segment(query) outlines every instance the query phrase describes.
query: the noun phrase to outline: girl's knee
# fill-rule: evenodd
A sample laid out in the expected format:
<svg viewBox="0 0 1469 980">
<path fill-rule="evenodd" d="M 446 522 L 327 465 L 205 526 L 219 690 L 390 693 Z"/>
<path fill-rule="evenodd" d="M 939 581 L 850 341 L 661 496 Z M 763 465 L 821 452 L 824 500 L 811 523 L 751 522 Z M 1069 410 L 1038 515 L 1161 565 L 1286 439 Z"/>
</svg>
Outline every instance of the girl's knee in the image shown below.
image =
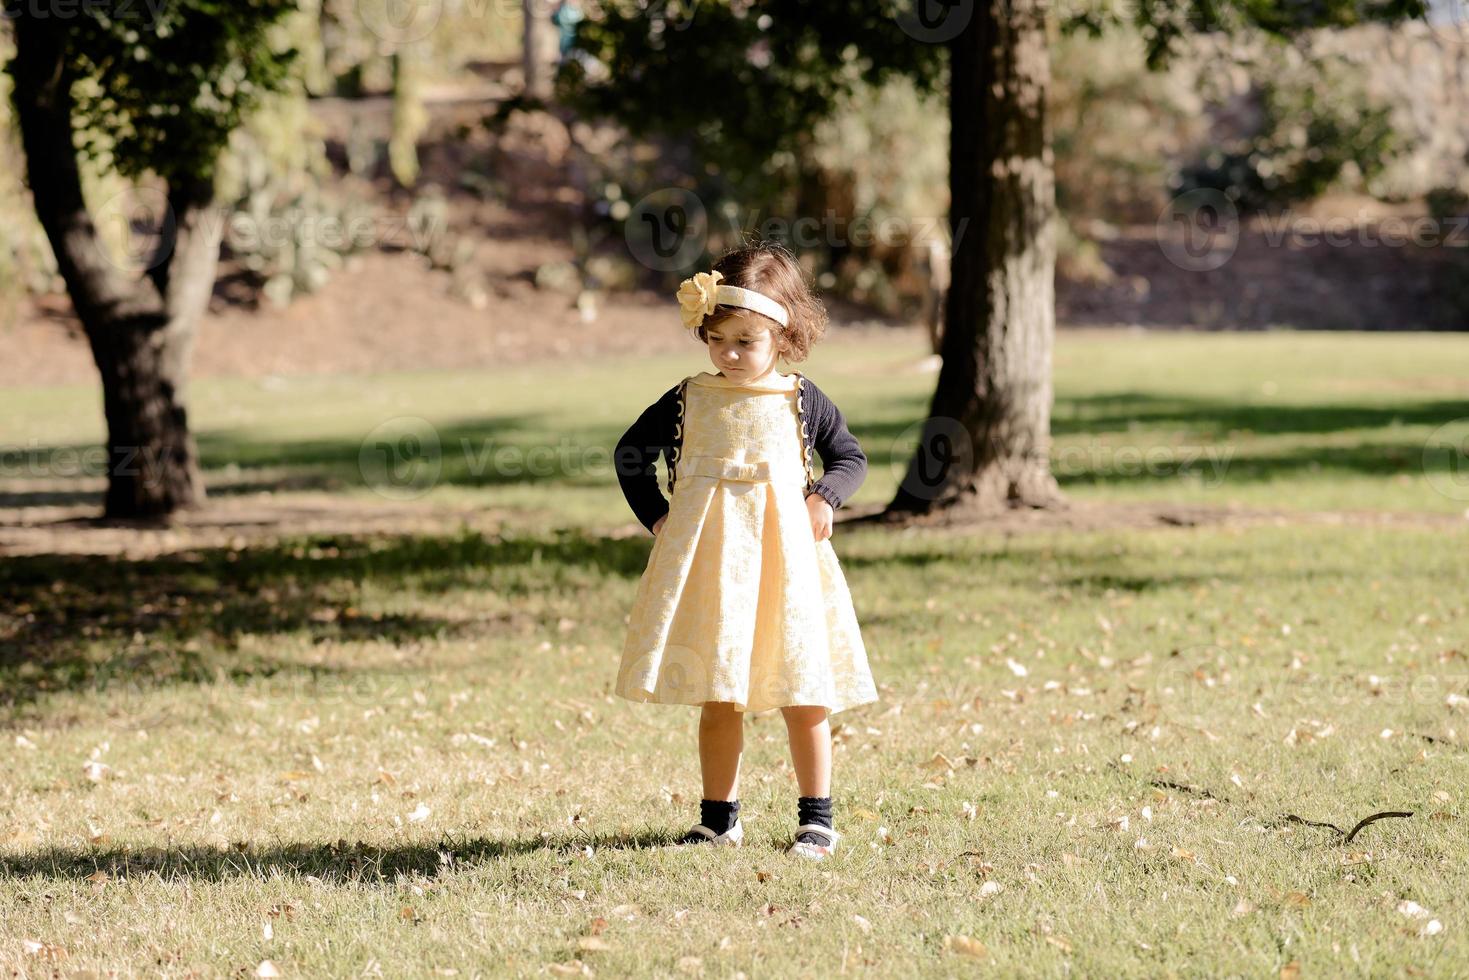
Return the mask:
<svg viewBox="0 0 1469 980">
<path fill-rule="evenodd" d="M 828 709 L 821 705 L 797 705 L 782 707 L 782 714 L 788 723 L 807 725 L 814 725 L 825 721 L 828 715 Z"/>
</svg>

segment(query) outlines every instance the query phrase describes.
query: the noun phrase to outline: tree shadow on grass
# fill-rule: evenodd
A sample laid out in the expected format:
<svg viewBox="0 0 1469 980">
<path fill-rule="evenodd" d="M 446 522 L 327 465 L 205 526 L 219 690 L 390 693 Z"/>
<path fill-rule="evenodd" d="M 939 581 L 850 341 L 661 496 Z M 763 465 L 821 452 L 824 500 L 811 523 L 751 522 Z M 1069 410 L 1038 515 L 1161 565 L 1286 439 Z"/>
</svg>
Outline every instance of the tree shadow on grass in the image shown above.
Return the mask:
<svg viewBox="0 0 1469 980">
<path fill-rule="evenodd" d="M 1052 418 L 1052 434 L 1059 436 L 1125 431 L 1135 426 L 1178 430 L 1224 438 L 1234 431 L 1270 435 L 1293 434 L 1320 434 L 1404 426 L 1436 426 L 1459 419 L 1469 419 L 1469 400 L 1412 401 L 1393 403 L 1262 404 L 1132 391 L 1088 396 L 1058 396 Z"/>
<path fill-rule="evenodd" d="M 1460 420 L 1469 431 L 1469 401 L 1448 400 L 1383 404 L 1246 405 L 1217 400 L 1129 392 L 1112 395 L 1058 397 L 1053 419 L 1052 467 L 1061 485 L 1131 485 L 1188 478 L 1225 494 L 1230 486 L 1321 473 L 1324 480 L 1332 473 L 1385 477 L 1418 473 L 1437 474 L 1465 485 L 1469 497 L 1469 464 L 1460 448 L 1423 437 L 1408 437 L 1399 427 L 1435 427 Z M 870 424 L 853 423 L 872 470 L 886 469 L 903 479 L 917 443 L 915 424 L 901 419 Z M 1303 436 L 1291 447 L 1273 452 L 1245 441 L 1248 436 Z M 919 414 L 927 409 L 905 398 L 902 405 Z M 1353 443 L 1336 435 L 1346 431 L 1361 434 Z"/>
<path fill-rule="evenodd" d="M 202 845 L 132 849 L 105 846 L 87 849 L 48 848 L 15 856 L 0 857 L 0 877 L 82 881 L 99 871 L 116 878 L 155 874 L 164 879 L 215 882 L 246 878 L 268 879 L 275 871 L 287 876 L 313 877 L 327 884 L 393 886 L 400 875 L 434 877 L 443 871 L 541 851 L 570 855 L 585 851 L 654 849 L 674 842 L 678 835 L 668 830 L 645 829 L 632 834 L 575 832 L 499 838 L 446 836 L 440 842 L 381 846 L 362 842 L 304 843 L 262 848 L 247 842 L 237 842 L 228 848 Z"/>
<path fill-rule="evenodd" d="M 364 584 L 382 585 L 389 593 L 440 594 L 462 588 L 490 589 L 507 599 L 558 590 L 573 596 L 609 580 L 637 577 L 645 567 L 650 543 L 641 539 L 613 539 L 565 529 L 536 536 L 490 537 L 472 530 L 452 535 L 328 536 L 282 541 L 256 547 L 199 549 L 139 560 L 116 557 L 53 555 L 11 557 L 0 563 L 0 593 L 8 598 L 0 613 L 0 711 L 26 705 L 57 691 L 103 690 L 115 681 L 143 687 L 266 677 L 284 671 L 332 675 L 340 670 L 242 651 L 242 637 L 291 634 L 314 643 L 380 642 L 394 644 L 501 634 L 530 634 L 543 626 L 531 616 L 506 611 L 449 618 L 415 612 L 361 609 Z"/>
</svg>

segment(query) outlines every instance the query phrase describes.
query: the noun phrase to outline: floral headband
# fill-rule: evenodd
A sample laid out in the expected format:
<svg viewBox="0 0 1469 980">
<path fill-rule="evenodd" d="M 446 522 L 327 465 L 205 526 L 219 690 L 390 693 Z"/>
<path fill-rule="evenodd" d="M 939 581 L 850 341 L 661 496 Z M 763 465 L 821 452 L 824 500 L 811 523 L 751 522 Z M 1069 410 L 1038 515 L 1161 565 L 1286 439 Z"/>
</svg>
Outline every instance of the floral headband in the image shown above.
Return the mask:
<svg viewBox="0 0 1469 980">
<path fill-rule="evenodd" d="M 706 316 L 712 314 L 716 306 L 722 304 L 746 308 L 769 317 L 784 327 L 789 323 L 788 313 L 782 305 L 764 294 L 742 287 L 718 284 L 723 277 L 718 270 L 706 273 L 700 272 L 682 282 L 677 294 L 683 325 L 690 329 L 700 326 Z"/>
</svg>

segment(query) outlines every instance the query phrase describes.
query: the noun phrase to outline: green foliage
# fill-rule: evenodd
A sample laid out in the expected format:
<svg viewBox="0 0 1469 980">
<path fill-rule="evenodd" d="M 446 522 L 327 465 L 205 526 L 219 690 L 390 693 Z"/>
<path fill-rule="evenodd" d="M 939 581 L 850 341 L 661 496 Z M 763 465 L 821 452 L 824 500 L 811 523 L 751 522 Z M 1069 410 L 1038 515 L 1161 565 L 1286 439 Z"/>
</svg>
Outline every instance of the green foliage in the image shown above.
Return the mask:
<svg viewBox="0 0 1469 980">
<path fill-rule="evenodd" d="M 420 171 L 417 143 L 427 128 L 429 120 L 422 93 L 423 83 L 419 53 L 414 46 L 404 45 L 393 56 L 393 103 L 390 140 L 388 149 L 390 166 L 394 176 L 403 187 L 411 187 L 417 182 Z"/>
<path fill-rule="evenodd" d="M 1312 0 L 1307 4 L 1294 0 L 1148 0 L 1133 4 L 1120 0 L 1099 0 L 1075 6 L 1061 18 L 1061 28 L 1068 33 L 1084 32 L 1095 36 L 1128 24 L 1137 30 L 1144 41 L 1146 65 L 1160 68 L 1183 50 L 1189 35 L 1204 33 L 1239 33 L 1255 29 L 1285 39 L 1316 28 L 1346 28 L 1369 23 L 1395 23 L 1424 17 L 1428 7 L 1424 0 Z"/>
<path fill-rule="evenodd" d="M 68 69 L 75 79 L 76 121 L 82 152 L 129 178 L 152 172 L 166 178 L 209 179 L 230 135 L 265 96 L 285 83 L 294 52 L 278 50 L 267 42 L 267 32 L 296 7 L 292 0 L 177 0 L 168 4 L 131 6 L 134 16 L 113 15 L 111 5 L 78 4 L 73 16 L 40 20 L 46 29 L 61 32 Z"/>
<path fill-rule="evenodd" d="M 921 88 L 932 89 L 941 78 L 943 46 L 921 43 L 904 33 L 897 17 L 907 6 L 897 0 L 842 0 L 818 6 L 791 0 L 642 3 L 626 1 L 597 5 L 578 29 L 576 46 L 608 69 L 594 79 L 577 59 L 568 60 L 559 80 L 562 97 L 587 114 L 617 118 L 638 135 L 679 134 L 710 173 L 725 173 L 734 184 L 791 165 L 790 151 L 860 83 L 879 84 L 892 75 L 908 75 Z"/>
<path fill-rule="evenodd" d="M 0 323 L 10 322 L 14 306 L 23 294 L 49 291 L 56 287 L 59 277 L 53 254 L 30 204 L 29 196 L 17 175 L 24 173 L 24 161 L 10 100 L 11 78 L 0 72 Z M 6 32 L 0 32 L 0 62 L 6 61 L 13 53 L 13 41 Z"/>
<path fill-rule="evenodd" d="M 941 94 L 923 90 L 906 77 L 894 77 L 881 85 L 860 84 L 841 99 L 834 113 L 815 128 L 812 144 L 801 159 L 802 169 L 812 171 L 815 179 L 802 183 L 800 213 L 830 217 L 831 239 L 818 239 L 817 260 L 824 284 L 853 300 L 886 313 L 916 314 L 931 292 L 930 262 L 949 253 L 948 205 L 948 114 Z"/>
<path fill-rule="evenodd" d="M 1201 161 L 1185 167 L 1181 175 L 1182 190 L 1209 188 L 1225 192 L 1244 211 L 1258 211 L 1316 198 L 1342 180 L 1371 181 L 1402 146 L 1390 123 L 1390 109 L 1368 98 L 1354 69 L 1343 62 L 1301 58 L 1289 49 L 1274 52 L 1254 72 L 1258 124 L 1244 134 L 1211 147 Z"/>
<path fill-rule="evenodd" d="M 936 159 L 946 154 L 946 47 L 918 40 L 903 29 L 904 0 L 813 5 L 791 0 L 714 0 L 696 3 L 624 0 L 597 6 L 580 26 L 575 43 L 581 57 L 568 60 L 558 81 L 561 97 L 584 115 L 611 118 L 654 146 L 652 163 L 630 151 L 627 169 L 604 164 L 604 183 L 618 191 L 598 203 L 613 221 L 648 189 L 675 186 L 696 194 L 711 214 L 711 252 L 727 228 L 749 232 L 748 211 L 781 218 L 837 215 L 838 223 L 895 212 L 913 220 L 929 213 L 928 198 L 947 207 L 946 169 Z M 1421 15 L 1421 0 L 1391 0 L 1363 5 L 1352 0 L 1323 0 L 1306 7 L 1277 0 L 1168 0 L 1133 5 L 1106 0 L 1073 10 L 1062 20 L 1066 35 L 1091 32 L 1104 38 L 1059 37 L 1054 98 L 1059 200 L 1075 218 L 1107 211 L 1152 216 L 1172 162 L 1203 138 L 1187 121 L 1200 115 L 1200 96 L 1174 77 L 1150 78 L 1144 68 L 1167 68 L 1170 57 L 1198 32 L 1258 31 L 1285 36 L 1310 28 Z M 815 267 L 850 294 L 884 309 L 901 311 L 923 293 L 915 250 L 901 245 L 887 256 L 841 244 L 816 256 Z M 1319 186 L 1352 161 L 1371 171 L 1383 136 L 1377 115 L 1333 113 L 1334 99 L 1296 108 L 1282 92 L 1280 119 L 1302 107 L 1317 114 L 1313 138 L 1343 140 L 1342 159 L 1294 161 L 1290 179 L 1295 187 Z M 901 166 L 884 169 L 884 156 L 895 154 Z"/>
<path fill-rule="evenodd" d="M 519 57 L 521 41 L 521 5 L 519 0 L 433 0 L 405 3 L 400 0 L 318 0 L 321 9 L 320 34 L 323 43 L 320 82 L 309 87 L 313 95 L 334 92 L 346 96 L 388 91 L 392 86 L 392 55 L 406 46 L 423 48 L 422 67 L 425 78 L 434 81 L 454 78 L 473 63 L 513 61 Z"/>
<path fill-rule="evenodd" d="M 1154 221 L 1165 201 L 1167 184 L 1178 161 L 1194 151 L 1206 136 L 1205 102 L 1197 86 L 1195 61 L 1181 58 L 1161 70 L 1149 70 L 1145 64 L 1145 45 L 1137 30 L 1123 26 L 1099 36 L 1062 35 L 1053 44 L 1053 78 L 1049 103 L 1053 140 L 1058 208 L 1066 220 L 1079 228 L 1096 219 L 1111 222 Z"/>
<path fill-rule="evenodd" d="M 342 265 L 346 257 L 375 244 L 376 229 L 372 208 L 356 198 L 333 195 L 312 181 L 294 187 L 276 177 L 263 167 L 253 165 L 247 174 L 245 191 L 231 208 L 226 240 L 230 256 L 255 277 L 265 298 L 278 307 L 286 306 L 293 298 L 319 290 Z"/>
<path fill-rule="evenodd" d="M 1447 222 L 1469 215 L 1469 195 L 1460 186 L 1440 186 L 1429 191 L 1424 197 L 1431 217 L 1437 222 Z"/>
</svg>

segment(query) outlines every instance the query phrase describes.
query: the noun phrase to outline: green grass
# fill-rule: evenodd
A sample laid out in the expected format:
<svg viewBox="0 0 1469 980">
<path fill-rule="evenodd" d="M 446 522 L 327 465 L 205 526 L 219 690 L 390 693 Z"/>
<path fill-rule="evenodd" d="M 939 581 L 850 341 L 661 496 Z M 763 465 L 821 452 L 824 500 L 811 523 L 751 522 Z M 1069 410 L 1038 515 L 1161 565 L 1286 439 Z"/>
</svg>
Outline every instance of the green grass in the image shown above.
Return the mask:
<svg viewBox="0 0 1469 980">
<path fill-rule="evenodd" d="M 1013 535 L 839 528 L 835 540 L 857 604 L 882 701 L 837 715 L 834 793 L 843 849 L 820 867 L 784 858 L 797 794 L 778 711 L 749 717 L 741 792 L 749 833 L 743 850 L 671 853 L 648 847 L 682 833 L 697 813 L 696 711 L 611 697 L 623 622 L 651 539 L 606 534 L 629 520 L 608 474 L 595 468 L 526 480 L 463 471 L 444 453 L 445 482 L 419 501 L 513 509 L 499 531 L 293 539 L 236 550 L 199 548 L 145 561 L 43 554 L 0 562 L 0 719 L 0 971 L 227 976 L 272 960 L 286 976 L 486 975 L 589 970 L 601 975 L 813 975 L 1274 976 L 1294 962 L 1303 976 L 1456 976 L 1469 964 L 1469 845 L 1464 834 L 1469 635 L 1464 529 L 1293 525 Z M 1079 498 L 1452 511 L 1466 505 L 1434 490 L 1420 447 L 1437 425 L 1465 417 L 1466 344 L 1455 338 L 1112 335 L 1062 336 L 1058 353 L 1059 446 L 1227 445 L 1237 451 L 1220 487 L 1162 474 L 1144 480 L 1094 467 L 1065 484 Z M 586 372 L 287 380 L 277 391 L 242 382 L 200 383 L 196 414 L 216 482 L 373 498 L 355 477 L 362 435 L 391 414 L 425 416 L 439 431 L 533 447 L 566 430 L 572 442 L 608 440 L 672 378 L 701 368 L 692 357 Z M 932 377 L 889 369 L 919 351 L 900 344 L 824 349 L 809 370 L 851 416 L 875 463 L 862 499 L 879 502 L 895 478 L 881 455 L 919 411 Z M 78 447 L 97 434 L 89 391 L 0 394 L 0 444 Z M 1345 826 L 1382 809 L 1414 812 L 1368 826 L 1352 844 L 1287 816 Z M 1405 900 L 1428 909 L 1441 934 L 1397 910 Z"/>
<path fill-rule="evenodd" d="M 1066 491 L 1080 500 L 1140 500 L 1294 508 L 1461 512 L 1469 507 L 1469 471 L 1462 445 L 1469 432 L 1469 341 L 1454 335 L 1065 333 L 1057 341 L 1054 467 Z M 385 482 L 375 446 L 394 449 L 407 483 L 386 486 L 395 500 L 422 488 L 428 501 L 503 503 L 558 521 L 610 524 L 629 520 L 619 494 L 611 493 L 610 447 L 638 411 L 679 378 L 709 366 L 692 344 L 689 353 L 631 362 L 561 365 L 553 375 L 543 371 L 435 373 L 198 382 L 192 399 L 202 455 L 217 493 L 315 489 L 372 497 Z M 806 371 L 841 404 L 873 465 L 854 502 L 879 504 L 890 498 L 900 478 L 935 379 L 916 368 L 924 352 L 912 333 L 888 339 L 820 346 Z M 63 477 L 81 469 L 99 473 L 94 447 L 103 433 L 96 390 L 81 388 L 0 391 L 0 446 L 10 446 L 1 477 Z M 96 486 L 52 479 L 43 492 L 0 479 L 0 501 L 91 500 Z M 391 442 L 403 432 L 435 435 L 438 450 Z M 423 462 L 428 451 L 439 468 L 430 490 Z M 370 482 L 360 464 L 366 442 Z"/>
</svg>

